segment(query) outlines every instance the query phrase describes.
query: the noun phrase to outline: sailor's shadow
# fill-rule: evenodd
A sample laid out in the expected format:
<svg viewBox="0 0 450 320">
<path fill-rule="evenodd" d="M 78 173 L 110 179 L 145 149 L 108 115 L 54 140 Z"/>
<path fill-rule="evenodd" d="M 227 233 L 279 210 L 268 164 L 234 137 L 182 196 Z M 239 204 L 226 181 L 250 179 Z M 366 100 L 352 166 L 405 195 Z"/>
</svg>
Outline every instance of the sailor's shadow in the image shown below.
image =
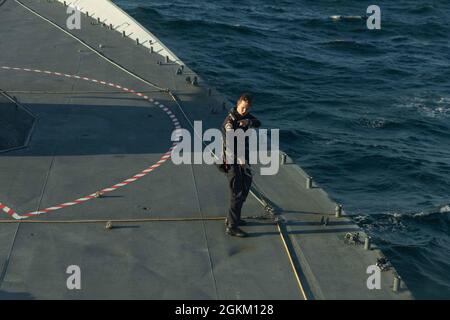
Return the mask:
<svg viewBox="0 0 450 320">
<path fill-rule="evenodd" d="M 323 229 L 307 230 L 301 230 L 291 231 L 293 230 L 288 231 L 289 234 L 294 235 L 316 234 L 335 234 L 351 232 L 360 232 L 362 231 L 358 228 L 331 228 L 327 229 L 325 226 Z"/>
<path fill-rule="evenodd" d="M 292 235 L 296 235 L 317 234 L 341 234 L 349 232 L 361 232 L 361 230 L 357 228 L 333 228 L 327 229 L 325 226 L 324 228 L 311 230 L 294 230 L 296 231 L 291 230 L 287 231 L 287 234 Z M 279 236 L 279 232 L 252 232 L 251 229 L 245 229 L 246 232 L 248 232 L 248 237 L 276 236 L 275 235 Z"/>
<path fill-rule="evenodd" d="M 335 226 L 352 226 L 355 224 L 350 221 L 330 221 L 325 225 L 319 221 L 304 221 L 290 220 L 286 222 L 286 225 L 291 226 L 322 226 L 326 227 Z"/>
<path fill-rule="evenodd" d="M 352 221 L 346 220 L 338 221 L 329 214 L 313 212 L 299 211 L 285 210 L 274 202 L 264 197 L 264 199 L 270 206 L 273 210 L 273 218 L 275 219 L 278 217 L 282 219 L 281 224 L 286 233 L 291 235 L 320 234 L 342 233 L 353 232 L 362 232 Z M 279 235 L 279 232 L 252 232 L 248 229 L 249 237 L 258 237 L 272 235 Z M 311 216 L 312 215 L 317 216 L 317 221 L 301 221 L 301 215 L 306 215 Z M 316 227 L 312 229 L 291 230 L 296 227 Z M 284 215 L 296 215 L 299 214 L 299 217 L 294 220 L 291 218 L 284 217 Z M 321 220 L 322 217 L 327 217 L 329 221 L 325 225 Z M 265 224 L 277 224 L 274 222 Z M 261 196 L 259 192 L 256 193 Z M 340 226 L 342 228 L 335 228 Z M 310 216 L 308 220 L 311 220 Z M 249 223 L 248 226 L 252 226 Z"/>
<path fill-rule="evenodd" d="M 279 214 L 292 214 L 305 215 L 309 215 L 326 216 L 324 217 L 330 216 L 328 217 L 334 216 L 334 214 L 324 213 L 319 212 L 303 211 L 288 210 L 284 210 L 275 205 L 276 211 Z"/>
<path fill-rule="evenodd" d="M 249 227 L 262 226 L 276 225 L 276 223 L 272 221 L 268 220 L 267 221 L 263 220 L 263 221 L 256 220 L 252 220 L 249 218 L 242 217 L 244 218 L 247 223 L 245 226 L 245 227 Z"/>
<path fill-rule="evenodd" d="M 247 232 L 249 238 L 254 238 L 270 236 L 279 236 L 279 233 L 277 232 L 253 232 L 250 230 L 246 230 L 248 229 L 244 230 Z"/>
</svg>

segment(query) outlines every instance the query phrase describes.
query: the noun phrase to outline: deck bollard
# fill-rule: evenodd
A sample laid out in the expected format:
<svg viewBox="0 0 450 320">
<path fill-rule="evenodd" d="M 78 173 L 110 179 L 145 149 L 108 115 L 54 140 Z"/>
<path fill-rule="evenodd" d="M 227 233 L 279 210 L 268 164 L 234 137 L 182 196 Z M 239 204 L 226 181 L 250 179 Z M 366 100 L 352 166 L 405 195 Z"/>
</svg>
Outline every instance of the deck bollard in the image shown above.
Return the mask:
<svg viewBox="0 0 450 320">
<path fill-rule="evenodd" d="M 281 153 L 281 164 L 284 164 L 282 165 L 286 164 L 287 160 L 287 155 L 285 153 Z"/>
<path fill-rule="evenodd" d="M 401 284 L 401 279 L 398 275 L 394 275 L 393 286 L 393 290 L 394 292 L 398 292 L 400 288 Z"/>
<path fill-rule="evenodd" d="M 105 229 L 110 230 L 114 227 L 113 226 L 112 221 L 107 221 L 106 226 L 105 224 Z"/>
<path fill-rule="evenodd" d="M 313 178 L 309 176 L 306 179 L 306 188 L 308 189 L 312 189 L 313 182 Z"/>
<path fill-rule="evenodd" d="M 335 215 L 338 219 L 339 218 L 342 216 L 342 210 L 343 206 L 341 205 L 337 205 L 335 209 Z"/>
<path fill-rule="evenodd" d="M 366 250 L 371 250 L 371 242 L 370 237 L 367 236 L 365 239 L 364 248 Z"/>
</svg>

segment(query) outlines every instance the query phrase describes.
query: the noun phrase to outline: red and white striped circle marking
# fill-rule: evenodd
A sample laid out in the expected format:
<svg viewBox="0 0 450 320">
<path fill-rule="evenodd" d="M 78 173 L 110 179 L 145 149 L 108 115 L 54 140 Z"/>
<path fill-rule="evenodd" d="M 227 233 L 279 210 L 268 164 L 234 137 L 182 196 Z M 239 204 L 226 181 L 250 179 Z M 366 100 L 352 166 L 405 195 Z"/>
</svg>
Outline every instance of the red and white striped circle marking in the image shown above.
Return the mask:
<svg viewBox="0 0 450 320">
<path fill-rule="evenodd" d="M 128 185 L 142 178 L 160 166 L 170 158 L 172 151 L 180 141 L 175 141 L 167 152 L 160 157 L 159 161 L 131 177 L 110 187 L 99 190 L 93 193 L 75 200 L 50 207 L 37 211 L 20 214 L 4 204 L 0 202 L 0 211 L 4 212 L 14 219 L 20 220 L 39 215 L 44 213 L 48 213 L 68 207 L 83 203 L 96 198 L 96 193 L 99 192 L 103 194 L 111 192 Z M 82 80 L 95 83 L 100 85 L 112 87 L 137 96 L 157 106 L 168 115 L 168 116 L 175 128 L 175 138 L 181 138 L 180 131 L 181 127 L 179 121 L 170 109 L 159 102 L 139 92 L 110 82 L 98 80 L 86 77 L 50 71 L 35 69 L 12 67 L 4 66 L 0 66 L 0 69 L 7 70 L 30 72 L 41 74 Z"/>
</svg>

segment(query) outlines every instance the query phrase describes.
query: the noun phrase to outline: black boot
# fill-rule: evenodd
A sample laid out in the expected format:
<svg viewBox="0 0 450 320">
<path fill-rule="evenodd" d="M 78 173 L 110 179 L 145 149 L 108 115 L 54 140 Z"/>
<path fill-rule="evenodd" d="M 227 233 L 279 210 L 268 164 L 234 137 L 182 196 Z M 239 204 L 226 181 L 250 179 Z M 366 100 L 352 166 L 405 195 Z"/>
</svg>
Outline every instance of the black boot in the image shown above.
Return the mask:
<svg viewBox="0 0 450 320">
<path fill-rule="evenodd" d="M 226 229 L 226 233 L 231 236 L 240 237 L 247 237 L 248 235 L 248 234 L 237 227 L 227 227 Z"/>
</svg>

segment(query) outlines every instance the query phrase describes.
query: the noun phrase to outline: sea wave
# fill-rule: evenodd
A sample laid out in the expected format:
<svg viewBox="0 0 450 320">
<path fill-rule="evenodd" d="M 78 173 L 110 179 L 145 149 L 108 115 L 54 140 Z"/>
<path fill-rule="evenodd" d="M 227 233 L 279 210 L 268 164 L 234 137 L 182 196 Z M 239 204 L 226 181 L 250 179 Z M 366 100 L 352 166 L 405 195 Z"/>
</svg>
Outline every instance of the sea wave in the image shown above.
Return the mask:
<svg viewBox="0 0 450 320">
<path fill-rule="evenodd" d="M 408 96 L 404 101 L 394 106 L 401 108 L 412 109 L 418 111 L 420 114 L 430 118 L 434 118 L 438 119 L 450 117 L 450 97 L 437 97 L 431 98 L 415 97 L 409 98 Z"/>
</svg>

